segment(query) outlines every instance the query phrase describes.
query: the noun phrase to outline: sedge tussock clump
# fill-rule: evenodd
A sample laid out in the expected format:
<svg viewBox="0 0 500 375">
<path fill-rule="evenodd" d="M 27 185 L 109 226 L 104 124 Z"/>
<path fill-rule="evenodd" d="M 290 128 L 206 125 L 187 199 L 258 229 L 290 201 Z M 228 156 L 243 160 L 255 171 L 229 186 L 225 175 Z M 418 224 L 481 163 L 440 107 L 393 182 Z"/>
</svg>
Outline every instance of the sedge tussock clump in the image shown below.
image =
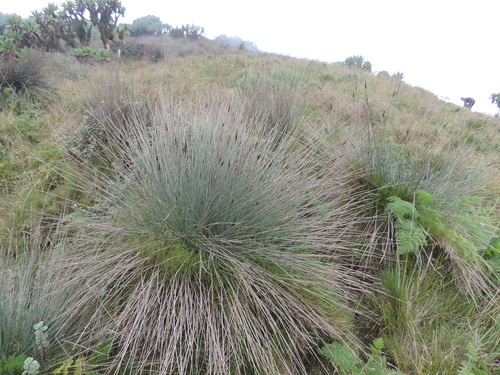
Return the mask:
<svg viewBox="0 0 500 375">
<path fill-rule="evenodd" d="M 18 100 L 25 99 L 26 101 L 47 103 L 56 96 L 55 90 L 51 83 L 50 78 L 49 64 L 45 56 L 41 51 L 33 50 L 27 50 L 29 51 L 14 59 L 0 58 L 0 90 L 10 98 L 16 97 Z"/>
<path fill-rule="evenodd" d="M 492 199 L 498 189 L 495 185 L 493 167 L 469 160 L 466 155 L 446 153 L 429 139 L 422 138 L 419 142 L 400 142 L 394 133 L 387 129 L 373 129 L 350 138 L 351 142 L 346 142 L 346 147 L 351 149 L 352 158 L 365 168 L 366 174 L 360 181 L 366 188 L 366 197 L 373 202 L 372 210 L 377 222 L 377 228 L 381 240 L 378 244 L 384 249 L 383 254 L 412 255 L 423 268 L 428 261 L 437 262 L 444 261 L 457 287 L 474 298 L 484 293 L 491 294 L 495 287 L 487 265 L 480 253 L 499 230 L 493 223 L 498 204 Z"/>
<path fill-rule="evenodd" d="M 99 195 L 100 214 L 73 221 L 67 228 L 75 228 L 64 242 L 66 271 L 60 273 L 59 285 L 74 291 L 76 302 L 65 329 L 73 327 L 76 341 L 81 345 L 93 345 L 106 340 L 114 348 L 113 363 L 105 370 L 109 373 L 131 369 L 134 373 L 185 374 L 287 374 L 306 373 L 306 358 L 314 357 L 314 346 L 326 339 L 355 340 L 349 333 L 348 305 L 359 290 L 367 290 L 359 273 L 337 261 L 344 253 L 356 250 L 347 240 L 354 222 L 342 182 L 344 176 L 323 171 L 319 179 L 311 150 L 287 138 L 278 143 L 259 137 L 259 129 L 247 126 L 243 116 L 233 112 L 228 104 L 212 105 L 190 112 L 175 107 L 161 106 L 147 126 L 139 121 L 131 128 L 119 154 L 127 157 L 112 159 L 113 170 L 102 177 L 99 186 L 92 187 Z"/>
<path fill-rule="evenodd" d="M 32 227 L 30 235 L 25 241 L 21 250 L 13 244 L 16 242 L 11 239 L 7 249 L 7 254 L 0 256 L 0 362 L 10 356 L 23 355 L 30 355 L 39 358 L 45 354 L 45 350 L 50 354 L 59 347 L 56 343 L 51 334 L 61 327 L 64 314 L 68 309 L 71 297 L 63 293 L 54 293 L 55 286 L 52 282 L 59 271 L 58 263 L 53 261 L 52 257 L 43 251 L 44 237 L 41 233 L 40 222 Z M 43 320 L 48 326 L 50 331 L 48 336 L 44 335 L 44 339 L 51 345 L 41 353 L 36 347 L 33 325 Z"/>
</svg>

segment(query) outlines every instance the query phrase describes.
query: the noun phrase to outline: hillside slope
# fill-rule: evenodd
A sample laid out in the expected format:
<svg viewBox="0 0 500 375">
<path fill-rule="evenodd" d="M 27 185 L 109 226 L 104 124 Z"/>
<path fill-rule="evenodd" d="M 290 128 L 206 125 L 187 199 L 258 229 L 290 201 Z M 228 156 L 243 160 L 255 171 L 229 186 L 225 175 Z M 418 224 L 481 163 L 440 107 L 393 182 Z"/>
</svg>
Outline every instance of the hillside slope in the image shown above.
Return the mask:
<svg viewBox="0 0 500 375">
<path fill-rule="evenodd" d="M 500 370 L 499 217 L 500 119 L 481 115 L 439 100 L 435 95 L 394 78 L 344 66 L 275 55 L 226 50 L 216 45 L 154 40 L 154 63 L 146 57 L 103 63 L 81 64 L 61 54 L 25 56 L 40 69 L 41 84 L 26 91 L 2 91 L 0 121 L 0 301 L 0 327 L 5 337 L 0 343 L 0 365 L 19 355 L 35 357 L 47 374 L 61 368 L 86 374 L 199 374 L 394 374 L 497 374 Z M 47 346 L 35 344 L 32 326 L 42 320 L 49 326 Z"/>
</svg>

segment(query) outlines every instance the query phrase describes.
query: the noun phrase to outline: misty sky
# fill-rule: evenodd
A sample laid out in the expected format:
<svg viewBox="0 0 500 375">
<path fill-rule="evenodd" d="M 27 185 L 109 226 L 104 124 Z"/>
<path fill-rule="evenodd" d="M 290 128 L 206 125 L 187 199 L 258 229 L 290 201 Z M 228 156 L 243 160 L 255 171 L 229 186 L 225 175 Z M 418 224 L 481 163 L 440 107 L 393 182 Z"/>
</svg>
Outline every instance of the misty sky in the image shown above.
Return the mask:
<svg viewBox="0 0 500 375">
<path fill-rule="evenodd" d="M 360 0 L 354 1 L 318 0 L 298 1 L 284 0 L 255 0 L 251 1 L 225 0 L 190 0 L 178 1 L 148 0 L 121 0 L 127 11 L 123 22 L 130 23 L 137 18 L 148 15 L 158 16 L 164 22 L 174 26 L 193 24 L 204 27 L 206 36 L 210 39 L 222 34 L 254 42 L 261 51 L 329 62 L 342 61 L 353 55 L 360 55 L 372 63 L 374 72 L 385 70 L 391 73 L 402 72 L 406 83 L 429 90 L 442 99 L 461 106 L 461 96 L 471 96 L 477 101 L 473 111 L 496 115 L 497 109 L 488 98 L 493 93 L 500 93 L 500 53 L 498 43 L 498 27 L 500 23 L 500 1 L 488 0 L 422 0 L 418 1 L 396 0 Z M 40 10 L 50 2 L 61 4 L 61 0 L 1 0 L 0 13 L 16 13 L 26 18 L 34 10 Z"/>
</svg>

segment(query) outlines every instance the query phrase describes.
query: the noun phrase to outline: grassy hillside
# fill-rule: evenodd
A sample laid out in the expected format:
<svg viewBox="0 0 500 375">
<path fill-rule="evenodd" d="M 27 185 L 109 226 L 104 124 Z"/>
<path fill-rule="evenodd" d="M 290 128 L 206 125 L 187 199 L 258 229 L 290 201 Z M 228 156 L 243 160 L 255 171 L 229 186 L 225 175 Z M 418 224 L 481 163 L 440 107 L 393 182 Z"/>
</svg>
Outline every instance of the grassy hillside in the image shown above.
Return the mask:
<svg viewBox="0 0 500 375">
<path fill-rule="evenodd" d="M 21 374 L 27 356 L 39 362 L 41 374 L 496 374 L 500 373 L 500 247 L 499 219 L 500 119 L 481 115 L 441 101 L 429 91 L 409 86 L 397 78 L 334 64 L 235 50 L 207 39 L 196 42 L 158 38 L 131 40 L 120 61 L 80 63 L 68 55 L 31 52 L 13 61 L 1 60 L 0 97 L 0 374 Z"/>
</svg>

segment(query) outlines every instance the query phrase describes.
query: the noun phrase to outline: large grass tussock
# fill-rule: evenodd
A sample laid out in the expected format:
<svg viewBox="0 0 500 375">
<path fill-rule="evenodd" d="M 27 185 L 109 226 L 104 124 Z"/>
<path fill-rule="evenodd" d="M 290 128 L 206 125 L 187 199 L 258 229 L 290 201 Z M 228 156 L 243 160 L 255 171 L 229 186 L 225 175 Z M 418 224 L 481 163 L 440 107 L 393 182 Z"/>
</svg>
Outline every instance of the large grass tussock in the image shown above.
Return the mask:
<svg viewBox="0 0 500 375">
<path fill-rule="evenodd" d="M 277 144 L 272 136 L 263 140 L 254 124 L 249 127 L 245 119 L 228 105 L 209 105 L 201 110 L 189 111 L 167 105 L 159 108 L 151 123 L 136 122 L 134 128 L 128 130 L 127 141 L 112 163 L 114 169 L 95 187 L 105 214 L 77 220 L 74 224 L 81 232 L 66 239 L 65 269 L 60 285 L 74 290 L 78 300 L 67 326 L 73 325 L 82 345 L 92 345 L 92 341 L 109 340 L 118 348 L 110 368 L 135 369 L 136 373 L 155 371 L 162 374 L 305 373 L 307 359 L 315 356 L 312 348 L 324 339 L 350 339 L 346 318 L 347 303 L 364 286 L 355 270 L 347 271 L 337 259 L 348 251 L 353 252 L 348 239 L 354 223 L 345 190 L 339 188 L 345 176 L 322 171 L 319 179 L 311 150 L 289 138 Z"/>
</svg>

